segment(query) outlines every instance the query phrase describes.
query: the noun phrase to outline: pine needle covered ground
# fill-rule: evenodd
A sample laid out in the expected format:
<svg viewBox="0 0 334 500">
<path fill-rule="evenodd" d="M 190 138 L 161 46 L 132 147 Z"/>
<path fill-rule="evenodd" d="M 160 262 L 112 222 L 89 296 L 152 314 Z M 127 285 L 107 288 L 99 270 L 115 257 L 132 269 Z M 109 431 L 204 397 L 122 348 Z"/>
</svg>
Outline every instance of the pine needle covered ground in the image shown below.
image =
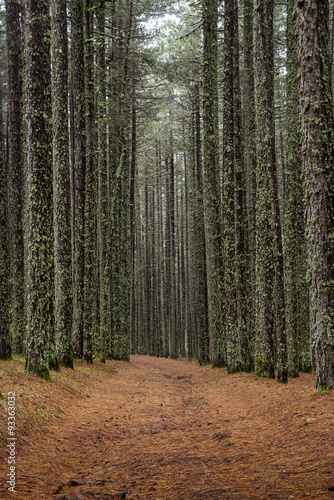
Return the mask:
<svg viewBox="0 0 334 500">
<path fill-rule="evenodd" d="M 248 374 L 227 375 L 226 370 L 200 366 L 181 360 L 162 359 L 145 356 L 132 356 L 131 363 L 108 361 L 105 366 L 97 362 L 92 367 L 76 361 L 75 370 L 62 368 L 60 373 L 52 373 L 52 383 L 24 374 L 24 358 L 17 357 L 12 361 L 2 361 L 0 365 L 1 390 L 5 397 L 0 402 L 0 499 L 64 500 L 125 498 L 129 500 L 142 499 L 198 500 L 334 498 L 331 488 L 334 484 L 334 393 L 314 393 L 315 375 L 304 374 L 284 385 Z M 16 494 L 8 492 L 6 486 L 8 468 L 7 427 L 7 394 L 10 390 L 16 392 Z"/>
</svg>

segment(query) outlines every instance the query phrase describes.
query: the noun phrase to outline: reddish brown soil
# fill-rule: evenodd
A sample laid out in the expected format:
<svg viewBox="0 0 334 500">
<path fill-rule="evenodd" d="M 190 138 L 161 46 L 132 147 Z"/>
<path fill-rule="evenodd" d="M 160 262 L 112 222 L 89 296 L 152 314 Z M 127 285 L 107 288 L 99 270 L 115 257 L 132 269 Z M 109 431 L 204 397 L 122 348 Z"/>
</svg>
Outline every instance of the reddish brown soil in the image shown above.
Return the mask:
<svg viewBox="0 0 334 500">
<path fill-rule="evenodd" d="M 52 376 L 52 383 L 24 374 L 22 358 L 0 363 L 1 392 L 16 391 L 17 424 L 16 494 L 6 491 L 7 457 L 6 398 L 0 402 L 0 428 L 1 436 L 0 459 L 0 499 L 64 500 L 125 498 L 129 500 L 140 499 L 202 500 L 249 499 L 334 499 L 334 494 L 328 489 L 334 485 L 334 393 L 314 394 L 315 379 L 313 375 L 302 375 L 285 386 L 247 374 L 226 375 L 226 369 L 214 369 L 185 361 L 133 356 L 130 363 L 108 362 L 105 366 L 95 362 L 93 367 L 77 363 L 75 371 L 64 369 Z"/>
</svg>

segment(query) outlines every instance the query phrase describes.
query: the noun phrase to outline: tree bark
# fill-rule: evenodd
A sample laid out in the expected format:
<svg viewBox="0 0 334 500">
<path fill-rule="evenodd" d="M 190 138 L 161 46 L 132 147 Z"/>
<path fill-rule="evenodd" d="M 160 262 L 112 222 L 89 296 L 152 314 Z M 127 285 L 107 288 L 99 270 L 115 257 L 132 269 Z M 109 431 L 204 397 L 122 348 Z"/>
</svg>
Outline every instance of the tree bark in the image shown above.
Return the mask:
<svg viewBox="0 0 334 500">
<path fill-rule="evenodd" d="M 2 88 L 0 88 L 0 359 L 6 359 L 11 358 L 12 350 L 12 341 L 10 331 L 9 299 L 10 293 L 9 281 L 10 279 L 9 252 L 8 229 L 9 230 L 7 204 L 7 186 L 5 170 L 3 131 Z"/>
<path fill-rule="evenodd" d="M 51 33 L 52 65 L 52 113 L 53 135 L 53 176 L 54 198 L 54 248 L 55 270 L 55 322 L 56 352 L 59 364 L 73 369 L 72 328 L 72 277 L 71 234 L 71 217 L 69 151 L 68 120 L 68 60 L 67 37 L 67 23 L 66 0 L 51 0 L 52 29 Z"/>
<path fill-rule="evenodd" d="M 301 180 L 302 176 L 301 137 L 300 122 L 298 104 L 298 83 L 296 13 L 294 0 L 288 0 L 287 32 L 287 147 L 285 177 L 285 213 L 284 236 L 285 272 L 286 280 L 286 319 L 288 350 L 288 372 L 290 377 L 297 377 L 300 369 L 307 371 L 311 370 L 309 331 L 308 294 L 306 279 L 307 256 L 305 234 L 305 225 L 303 203 L 303 192 Z"/>
<path fill-rule="evenodd" d="M 24 275 L 23 207 L 23 168 L 22 145 L 22 73 L 20 13 L 20 2 L 16 0 L 6 0 L 8 63 L 8 137 L 9 159 L 8 165 L 9 183 L 9 207 L 10 229 L 11 268 L 12 290 L 12 315 L 13 347 L 16 352 L 23 352 L 25 332 Z"/>
<path fill-rule="evenodd" d="M 52 167 L 51 91 L 50 36 L 49 0 L 25 0 L 25 46 L 26 69 L 25 79 L 27 134 L 26 140 L 27 176 L 26 188 L 27 192 L 27 226 L 25 227 L 27 247 L 27 267 L 26 278 L 27 306 L 26 327 L 27 331 L 26 350 L 26 370 L 49 380 L 50 360 L 53 354 L 51 347 L 54 336 L 54 257 Z"/>
<path fill-rule="evenodd" d="M 71 24 L 71 90 L 73 93 L 73 162 L 71 166 L 73 174 L 73 219 L 74 225 L 72 229 L 74 234 L 73 241 L 74 250 L 73 253 L 73 273 L 74 277 L 73 286 L 73 338 L 74 356 L 77 358 L 83 358 L 84 313 L 84 232 L 85 184 L 85 96 L 84 55 L 83 12 L 83 4 L 81 0 L 70 0 Z"/>
<path fill-rule="evenodd" d="M 270 0 L 254 0 L 254 70 L 255 92 L 256 142 L 257 165 L 256 172 L 256 183 L 257 187 L 256 200 L 256 282 L 257 286 L 256 337 L 255 371 L 257 375 L 275 378 L 273 316 L 272 309 L 273 287 L 273 275 L 272 271 L 273 253 L 273 237 L 270 186 L 270 174 L 269 165 L 272 160 L 273 136 L 273 128 L 271 100 L 271 90 L 267 88 L 272 85 L 271 74 L 271 61 L 272 53 L 268 51 L 272 42 L 266 39 L 270 31 L 267 26 L 273 21 L 270 15 Z"/>
<path fill-rule="evenodd" d="M 221 211 L 219 179 L 219 134 L 218 111 L 218 88 L 217 55 L 218 42 L 217 35 L 217 27 L 218 13 L 217 0 L 202 0 L 203 28 L 204 45 L 203 56 L 203 121 L 204 143 L 204 187 L 206 239 L 207 259 L 208 305 L 208 310 L 210 345 L 210 358 L 214 366 L 221 366 L 225 359 L 225 348 L 223 334 L 223 273 L 222 250 L 222 234 Z"/>
<path fill-rule="evenodd" d="M 233 13 L 234 7 L 234 0 L 225 0 L 224 35 L 224 74 L 223 79 L 224 99 L 223 103 L 224 111 L 223 115 L 224 143 L 223 147 L 224 155 L 224 172 L 223 176 L 224 180 L 223 194 L 224 202 L 223 210 L 224 216 L 224 224 L 223 237 L 225 269 L 224 278 L 225 312 L 225 319 L 224 324 L 225 332 L 227 367 L 229 373 L 234 373 L 240 371 L 241 365 L 240 349 L 237 329 L 236 288 L 236 243 L 235 220 L 235 154 L 234 131 L 234 29 L 235 29 Z"/>
<path fill-rule="evenodd" d="M 325 388 L 333 389 L 334 381 L 333 338 L 333 263 L 334 258 L 333 239 L 333 210 L 334 203 L 333 184 L 333 119 L 331 85 L 331 71 L 329 37 L 329 7 L 328 0 L 317 1 L 305 0 L 297 3 L 298 50 L 299 90 L 299 109 L 301 120 L 303 172 L 305 185 L 306 233 L 308 256 L 308 271 L 310 306 L 310 319 L 311 339 L 317 378 L 316 386 L 318 391 Z"/>
<path fill-rule="evenodd" d="M 97 153 L 98 161 L 98 227 L 99 249 L 99 255 L 100 299 L 100 350 L 99 357 L 101 362 L 105 362 L 106 357 L 112 357 L 112 351 L 108 348 L 108 344 L 111 345 L 110 339 L 111 333 L 110 308 L 110 258 L 109 254 L 110 244 L 109 238 L 110 226 L 110 220 L 108 210 L 108 183 L 106 151 L 107 147 L 106 124 L 105 120 L 106 106 L 106 90 L 105 27 L 105 4 L 101 3 L 98 7 L 97 16 L 97 94 L 98 110 L 97 117 L 98 139 L 98 149 Z"/>
<path fill-rule="evenodd" d="M 96 316 L 94 296 L 96 291 L 94 270 L 95 256 L 95 229 L 96 203 L 95 192 L 96 190 L 95 151 L 93 127 L 94 121 L 94 89 L 93 68 L 94 62 L 93 58 L 92 29 L 92 14 L 90 10 L 91 0 L 84 0 L 84 28 L 85 50 L 85 129 L 86 144 L 85 159 L 86 164 L 85 175 L 85 209 L 84 216 L 85 220 L 84 235 L 84 255 L 85 259 L 84 276 L 84 326 L 83 349 L 83 358 L 88 363 L 93 363 L 93 350 L 94 320 Z"/>
<path fill-rule="evenodd" d="M 256 262 L 256 211 L 255 207 L 256 193 L 256 162 L 255 139 L 255 112 L 254 89 L 254 71 L 253 48 L 253 0 L 244 0 L 244 105 L 243 109 L 244 117 L 243 125 L 244 135 L 244 157 L 245 165 L 247 220 L 248 228 L 248 244 L 247 255 L 248 259 L 247 274 L 247 293 L 245 299 L 247 302 L 247 308 L 249 312 L 249 342 L 248 351 L 249 355 L 248 362 L 248 367 L 244 365 L 244 370 L 251 371 L 254 367 L 254 340 L 256 329 Z"/>
</svg>

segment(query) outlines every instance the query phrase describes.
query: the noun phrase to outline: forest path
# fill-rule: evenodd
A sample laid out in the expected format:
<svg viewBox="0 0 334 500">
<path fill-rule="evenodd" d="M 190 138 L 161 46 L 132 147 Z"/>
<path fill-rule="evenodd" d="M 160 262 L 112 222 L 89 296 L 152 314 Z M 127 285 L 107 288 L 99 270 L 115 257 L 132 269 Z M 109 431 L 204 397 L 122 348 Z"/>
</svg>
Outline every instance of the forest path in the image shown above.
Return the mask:
<svg viewBox="0 0 334 500">
<path fill-rule="evenodd" d="M 65 402 L 61 414 L 39 435 L 27 435 L 18 453 L 17 499 L 75 500 L 124 498 L 128 500 L 165 499 L 176 500 L 279 499 L 334 498 L 328 488 L 334 485 L 334 394 L 310 394 L 314 385 L 314 376 L 304 374 L 284 387 L 271 380 L 258 379 L 249 374 L 227 375 L 226 370 L 200 366 L 195 362 L 137 356 L 131 356 L 131 363 L 118 363 L 116 373 L 94 372 L 93 385 L 86 385 L 86 392 L 70 404 Z M 0 498 L 15 498 L 12 494 L 0 491 Z"/>
</svg>

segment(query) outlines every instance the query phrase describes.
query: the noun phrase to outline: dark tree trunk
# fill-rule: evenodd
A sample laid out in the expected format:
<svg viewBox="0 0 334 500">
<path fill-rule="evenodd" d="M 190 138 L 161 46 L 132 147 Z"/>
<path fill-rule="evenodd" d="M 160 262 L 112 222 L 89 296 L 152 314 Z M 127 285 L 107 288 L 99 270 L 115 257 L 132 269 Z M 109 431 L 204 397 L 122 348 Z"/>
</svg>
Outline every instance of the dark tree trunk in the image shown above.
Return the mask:
<svg viewBox="0 0 334 500">
<path fill-rule="evenodd" d="M 90 10 L 91 4 L 91 0 L 85 0 L 84 5 L 84 27 L 85 49 L 85 123 L 86 148 L 85 195 L 85 212 L 84 251 L 85 257 L 84 280 L 84 326 L 83 349 L 83 358 L 88 363 L 93 363 L 93 346 L 94 320 L 96 316 L 96 311 L 94 312 L 94 296 L 96 291 L 94 270 L 95 256 L 95 214 L 96 210 L 95 197 L 96 185 L 95 176 L 96 178 L 94 152 L 95 152 L 93 131 L 94 115 L 94 94 L 93 63 L 92 30 L 92 14 Z"/>
<path fill-rule="evenodd" d="M 83 11 L 83 4 L 81 0 L 70 0 L 71 24 L 71 90 L 73 94 L 73 162 L 71 166 L 73 174 L 73 218 L 74 226 L 72 229 L 74 233 L 73 240 L 74 249 L 73 254 L 73 330 L 74 354 L 76 358 L 83 358 L 83 350 L 84 310 L 84 222 L 85 196 L 85 89 L 84 56 Z"/>
<path fill-rule="evenodd" d="M 284 268 L 283 259 L 282 232 L 281 227 L 278 191 L 277 172 L 275 144 L 274 105 L 274 63 L 273 34 L 273 23 L 274 5 L 271 0 L 264 0 L 264 10 L 265 18 L 261 18 L 261 8 L 259 14 L 260 14 L 259 21 L 262 21 L 263 37 L 261 37 L 261 46 L 264 50 L 262 55 L 263 67 L 267 74 L 266 97 L 266 109 L 263 116 L 267 133 L 265 141 L 267 145 L 269 165 L 272 219 L 274 243 L 274 259 L 275 281 L 274 297 L 276 308 L 276 342 L 277 372 L 278 370 L 277 380 L 282 383 L 288 383 L 287 354 L 287 348 L 285 318 Z M 264 54 L 268 57 L 266 62 Z"/>
<path fill-rule="evenodd" d="M 222 234 L 221 211 L 219 179 L 219 134 L 218 111 L 218 93 L 217 52 L 218 45 L 217 32 L 217 25 L 218 15 L 217 0 L 202 0 L 204 46 L 203 57 L 203 118 L 204 140 L 204 186 L 206 241 L 208 296 L 208 310 L 210 345 L 210 357 L 213 364 L 218 367 L 223 364 L 225 356 L 225 350 L 223 334 L 223 273 L 222 250 Z"/>
<path fill-rule="evenodd" d="M 248 247 L 247 252 L 248 260 L 247 271 L 246 294 L 247 308 L 249 312 L 249 329 L 248 366 L 244 365 L 244 370 L 251 371 L 254 367 L 254 340 L 256 328 L 256 274 L 255 269 L 256 257 L 256 216 L 255 211 L 256 189 L 256 165 L 255 142 L 255 112 L 254 89 L 254 72 L 253 49 L 253 0 L 244 0 L 244 105 L 243 109 L 244 115 L 244 152 L 246 187 L 246 199 L 248 231 Z"/>
<path fill-rule="evenodd" d="M 250 371 L 251 367 L 251 362 L 248 313 L 249 309 L 247 296 L 248 294 L 248 275 L 246 271 L 247 239 L 246 195 L 245 182 L 245 168 L 242 138 L 242 119 L 239 59 L 239 22 L 238 1 L 236 0 L 233 6 L 233 65 L 234 117 L 234 157 L 235 165 L 234 169 L 235 177 L 235 245 L 236 253 L 235 257 L 236 281 L 236 306 L 238 338 L 240 348 L 241 368 L 245 371 Z"/>
<path fill-rule="evenodd" d="M 50 358 L 54 354 L 50 352 L 54 336 L 54 257 L 52 170 L 51 90 L 50 57 L 50 3 L 46 0 L 25 0 L 25 42 L 26 72 L 25 76 L 27 135 L 26 139 L 27 177 L 27 207 L 27 224 L 26 230 L 27 253 L 27 270 L 26 275 L 27 309 L 26 326 L 27 330 L 26 359 L 26 367 L 27 371 L 49 379 Z"/>
<path fill-rule="evenodd" d="M 272 224 L 269 165 L 272 160 L 273 148 L 273 132 L 272 99 L 271 88 L 272 84 L 271 65 L 272 52 L 270 52 L 271 41 L 267 39 L 270 32 L 269 26 L 272 22 L 272 18 L 269 14 L 271 0 L 254 0 L 254 65 L 256 128 L 256 150 L 257 158 L 256 181 L 257 190 L 256 195 L 256 291 L 257 298 L 256 325 L 256 340 L 255 371 L 257 375 L 275 378 L 273 316 L 272 307 L 273 285 L 273 274 L 272 270 L 273 254 L 273 235 Z"/>
<path fill-rule="evenodd" d="M 170 137 L 169 173 L 169 222 L 170 230 L 168 243 L 170 248 L 169 253 L 170 263 L 169 261 L 170 271 L 170 280 L 169 284 L 170 292 L 169 326 L 170 344 L 170 354 L 173 359 L 176 359 L 178 355 L 176 339 L 176 291 L 175 258 L 175 207 L 174 164 L 173 137 L 171 132 Z"/>
<path fill-rule="evenodd" d="M 204 211 L 203 188 L 203 169 L 202 152 L 201 129 L 200 102 L 200 90 L 197 83 L 195 89 L 195 163 L 195 185 L 196 197 L 195 201 L 196 205 L 196 220 L 193 241 L 195 245 L 196 259 L 196 301 L 194 315 L 196 318 L 198 345 L 198 355 L 200 363 L 204 365 L 210 363 L 210 347 L 208 317 L 208 298 L 206 256 L 205 226 Z M 194 318 L 193 323 L 196 323 Z"/>
<path fill-rule="evenodd" d="M 54 243 L 55 273 L 55 322 L 56 352 L 59 363 L 64 366 L 73 368 L 72 329 L 72 272 L 71 239 L 71 211 L 69 153 L 68 118 L 68 65 L 66 0 L 51 0 L 52 28 L 51 34 L 52 54 L 52 101 L 53 145 L 53 175 L 54 197 L 54 233 L 55 239 Z"/>
<path fill-rule="evenodd" d="M 106 152 L 107 144 L 105 115 L 106 111 L 106 78 L 105 41 L 105 4 L 101 3 L 98 8 L 97 15 L 97 91 L 98 111 L 97 116 L 98 138 L 98 149 L 97 153 L 98 161 L 98 227 L 99 249 L 100 303 L 100 361 L 105 362 L 106 357 L 112 357 L 111 349 L 108 349 L 107 344 L 111 344 L 109 340 L 111 333 L 110 310 L 110 279 L 109 274 L 110 270 L 109 253 L 110 248 L 109 233 L 110 222 L 108 210 L 108 187 L 107 164 Z"/>
<path fill-rule="evenodd" d="M 22 100 L 22 74 L 20 14 L 20 2 L 16 0 L 6 0 L 7 35 L 8 61 L 8 144 L 9 160 L 8 164 L 9 184 L 9 207 L 10 229 L 11 267 L 12 291 L 12 315 L 13 347 L 16 352 L 23 352 L 23 345 L 25 333 L 24 286 L 24 252 L 23 229 L 23 166 L 21 136 L 22 138 L 22 114 L 21 110 Z"/>
<path fill-rule="evenodd" d="M 132 271 L 131 276 L 131 308 L 130 312 L 131 316 L 131 331 L 130 335 L 131 341 L 131 352 L 135 353 L 137 349 L 136 326 L 136 298 L 135 275 L 135 251 L 136 235 L 135 212 L 135 185 L 136 167 L 137 145 L 137 126 L 136 103 L 135 96 L 133 96 L 132 111 L 132 123 L 131 152 L 130 175 L 130 223 L 131 245 L 131 267 Z"/>
<path fill-rule="evenodd" d="M 235 210 L 235 193 L 234 189 L 235 185 L 235 160 L 234 127 L 234 33 L 235 26 L 233 20 L 234 0 L 225 0 L 224 43 L 224 75 L 223 79 L 224 95 L 224 111 L 223 115 L 224 135 L 224 204 L 223 208 L 224 218 L 224 230 L 223 235 L 225 270 L 224 278 L 225 312 L 225 319 L 224 323 L 225 333 L 227 368 L 229 373 L 240 371 L 241 366 L 240 349 L 237 328 L 236 291 L 236 264 L 235 259 L 236 255 Z"/>
<path fill-rule="evenodd" d="M 9 256 L 9 252 L 8 229 L 9 229 L 7 207 L 7 187 L 5 170 L 3 132 L 3 127 L 2 92 L 2 88 L 0 88 L 0 359 L 6 359 L 11 358 L 12 348 L 12 343 L 10 331 L 10 321 L 9 308 L 10 304 L 9 300 L 10 294 L 9 279 L 10 279 Z"/>
<path fill-rule="evenodd" d="M 334 262 L 333 235 L 333 214 L 334 199 L 333 188 L 333 118 L 331 86 L 331 72 L 329 38 L 329 7 L 328 0 L 317 1 L 305 0 L 297 4 L 299 92 L 299 108 L 301 120 L 303 169 L 305 185 L 306 219 L 306 234 L 308 254 L 308 273 L 309 283 L 311 339 L 317 378 L 316 386 L 318 390 L 334 387 L 333 332 L 333 266 Z"/>
<path fill-rule="evenodd" d="M 289 376 L 294 377 L 298 376 L 300 367 L 303 371 L 311 371 L 309 331 L 308 294 L 306 281 L 307 261 L 303 202 L 302 175 L 302 166 L 299 113 L 298 106 L 298 81 L 296 15 L 294 0 L 289 0 L 288 5 L 287 32 L 287 145 L 285 176 L 285 204 L 284 247 L 286 283 L 286 320 L 288 351 L 288 368 Z"/>
<path fill-rule="evenodd" d="M 166 298 L 166 326 L 165 353 L 165 357 L 168 357 L 171 352 L 171 346 L 170 323 L 171 319 L 170 315 L 171 303 L 171 290 L 170 286 L 171 282 L 171 249 L 170 240 L 171 236 L 170 213 L 170 172 L 169 170 L 168 157 L 165 162 L 166 168 L 166 200 L 165 223 L 165 268 L 164 293 Z"/>
</svg>

